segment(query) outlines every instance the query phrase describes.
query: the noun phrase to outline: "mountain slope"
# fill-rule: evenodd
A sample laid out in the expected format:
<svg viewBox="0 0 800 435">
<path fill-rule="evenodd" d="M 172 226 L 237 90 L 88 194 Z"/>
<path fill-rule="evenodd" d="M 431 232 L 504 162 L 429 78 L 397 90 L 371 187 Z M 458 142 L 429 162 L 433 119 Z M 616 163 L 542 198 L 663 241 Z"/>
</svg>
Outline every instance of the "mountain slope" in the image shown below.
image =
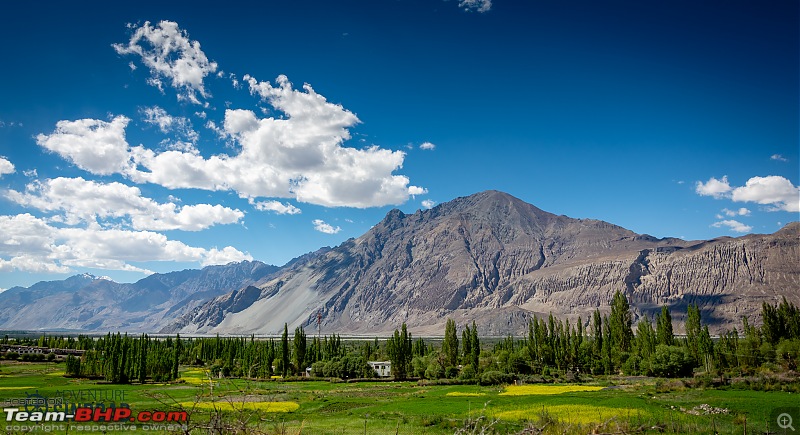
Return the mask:
<svg viewBox="0 0 800 435">
<path fill-rule="evenodd" d="M 60 329 L 104 332 L 121 330 L 135 332 L 152 332 L 199 305 L 217 296 L 256 282 L 280 268 L 259 262 L 243 262 L 220 266 L 210 266 L 200 270 L 187 270 L 162 274 L 153 274 L 133 284 L 122 284 L 89 275 L 77 275 L 62 281 L 40 282 L 28 288 L 14 287 L 0 294 L 0 329 L 32 330 L 37 329 Z"/>
<path fill-rule="evenodd" d="M 395 209 L 364 235 L 332 249 L 302 259 L 249 288 L 222 296 L 194 309 L 163 330 L 200 333 L 269 334 L 280 332 L 285 321 L 291 326 L 315 327 L 317 312 L 321 314 L 323 331 L 372 334 L 392 331 L 405 321 L 416 334 L 439 335 L 448 316 L 460 323 L 475 320 L 484 334 L 520 332 L 533 314 L 588 318 L 596 308 L 606 310 L 615 290 L 624 291 L 638 314 L 648 313 L 665 304 L 675 307 L 677 320 L 688 302 L 697 302 L 716 330 L 738 324 L 740 315 L 752 315 L 760 309 L 761 302 L 784 296 L 798 304 L 796 291 L 800 286 L 799 224 L 795 223 L 774 234 L 691 242 L 640 235 L 610 223 L 552 215 L 503 192 L 489 191 L 461 198 L 407 216 Z"/>
</svg>

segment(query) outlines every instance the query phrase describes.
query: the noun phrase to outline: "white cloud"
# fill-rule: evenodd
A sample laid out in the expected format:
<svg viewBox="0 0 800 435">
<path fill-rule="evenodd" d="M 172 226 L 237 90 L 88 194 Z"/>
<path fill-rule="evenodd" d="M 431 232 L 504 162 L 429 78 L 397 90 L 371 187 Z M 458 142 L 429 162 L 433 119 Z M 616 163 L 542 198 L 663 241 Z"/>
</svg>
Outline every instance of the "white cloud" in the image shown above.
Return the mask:
<svg viewBox="0 0 800 435">
<path fill-rule="evenodd" d="M 408 194 L 413 196 L 414 195 L 422 195 L 428 193 L 427 189 L 416 186 L 409 186 L 408 189 Z"/>
<path fill-rule="evenodd" d="M 15 172 L 15 168 L 13 164 L 3 156 L 0 156 L 0 176 L 13 173 Z"/>
<path fill-rule="evenodd" d="M 718 228 L 726 227 L 735 232 L 742 233 L 746 233 L 751 231 L 752 227 L 735 220 L 722 220 L 711 225 Z"/>
<path fill-rule="evenodd" d="M 36 169 L 32 169 L 30 170 L 25 170 L 23 171 L 23 175 L 30 178 L 34 178 L 38 177 L 38 173 Z"/>
<path fill-rule="evenodd" d="M 421 204 L 424 208 L 429 209 L 435 206 L 437 202 L 429 199 L 426 199 L 421 202 Z"/>
<path fill-rule="evenodd" d="M 734 188 L 732 195 L 732 200 L 739 202 L 754 202 L 760 204 L 770 204 L 775 207 L 770 211 L 775 211 L 779 210 L 791 212 L 800 212 L 800 188 L 794 186 L 790 180 L 780 176 L 768 176 L 766 177 L 753 177 L 746 182 L 745 186 Z"/>
<path fill-rule="evenodd" d="M 178 206 L 174 203 L 159 203 L 149 198 L 143 197 L 139 188 L 129 186 L 116 182 L 106 184 L 77 178 L 59 178 L 28 184 L 25 193 L 9 190 L 5 196 L 18 204 L 48 212 L 64 212 L 62 221 L 70 225 L 75 225 L 82 222 L 102 224 L 104 219 L 129 218 L 129 226 L 137 230 L 172 230 L 199 231 L 217 224 L 229 224 L 238 222 L 244 217 L 244 213 L 238 210 L 216 205 L 202 204 Z"/>
<path fill-rule="evenodd" d="M 157 106 L 141 109 L 141 111 L 144 116 L 144 122 L 158 126 L 160 131 L 166 134 L 175 132 L 180 137 L 188 141 L 193 144 L 197 142 L 199 136 L 197 132 L 193 130 L 191 122 L 189 119 L 182 117 L 175 117 L 170 115 L 163 109 Z M 188 149 L 184 146 L 177 148 L 182 149 Z M 191 146 L 189 150 L 194 149 Z M 175 142 L 179 144 L 182 142 Z"/>
<path fill-rule="evenodd" d="M 492 6 L 492 0 L 459 0 L 459 7 L 469 11 L 476 11 L 482 13 L 486 12 L 490 10 Z"/>
<path fill-rule="evenodd" d="M 294 198 L 298 201 L 326 206 L 346 206 L 362 208 L 404 203 L 411 195 L 424 194 L 426 189 L 409 184 L 408 177 L 392 173 L 403 165 L 405 152 L 382 149 L 376 146 L 363 149 L 345 147 L 341 144 L 351 137 L 348 128 L 358 123 L 357 117 L 339 105 L 330 103 L 306 84 L 303 91 L 295 90 L 285 77 L 278 77 L 278 87 L 244 76 L 252 92 L 286 114 L 285 118 L 258 118 L 253 111 L 227 109 L 222 128 L 209 121 L 208 126 L 241 145 L 236 155 L 219 154 L 206 158 L 196 153 L 173 150 L 158 153 L 143 146 L 132 147 L 129 155 L 138 168 L 128 170 L 123 162 L 116 165 L 125 169 L 122 173 L 137 183 L 150 182 L 169 188 L 196 188 L 208 190 L 235 190 L 242 198 Z"/>
<path fill-rule="evenodd" d="M 293 205 L 288 203 L 284 204 L 278 201 L 270 201 L 258 202 L 251 200 L 250 202 L 257 210 L 264 211 L 272 211 L 278 214 L 288 214 L 292 215 L 299 214 L 303 211 Z"/>
<path fill-rule="evenodd" d="M 205 53 L 201 50 L 200 43 L 189 39 L 187 33 L 179 28 L 177 23 L 169 21 L 160 21 L 157 26 L 151 26 L 150 22 L 145 22 L 140 28 L 135 25 L 128 26 L 135 30 L 127 44 L 113 44 L 113 48 L 121 55 L 132 54 L 139 55 L 146 66 L 150 69 L 151 77 L 147 82 L 163 91 L 162 78 L 170 81 L 173 88 L 178 91 L 178 98 L 187 100 L 199 105 L 198 94 L 204 98 L 208 98 L 209 94 L 205 91 L 204 78 L 217 70 L 217 63 L 209 61 Z"/>
<path fill-rule="evenodd" d="M 742 207 L 744 208 L 740 208 L 737 210 L 730 210 L 726 208 L 722 209 L 722 211 L 725 215 L 729 217 L 740 216 L 748 216 L 752 213 L 749 209 Z M 719 216 L 721 215 L 716 215 Z"/>
<path fill-rule="evenodd" d="M 251 261 L 253 260 L 252 256 L 247 253 L 243 253 L 230 246 L 228 246 L 220 250 L 216 248 L 213 248 L 207 251 L 203 254 L 201 264 L 203 267 L 213 265 L 224 265 L 232 262 Z"/>
<path fill-rule="evenodd" d="M 169 142 L 166 151 L 142 145 L 131 147 L 125 139 L 125 129 L 130 120 L 119 115 L 110 122 L 90 119 L 59 122 L 51 135 L 39 135 L 36 140 L 41 146 L 58 154 L 85 170 L 98 175 L 120 174 L 137 183 L 154 183 L 170 189 L 189 188 L 216 191 L 234 191 L 242 198 L 253 200 L 260 198 L 293 198 L 297 201 L 330 207 L 344 206 L 361 208 L 403 204 L 410 196 L 427 193 L 423 187 L 411 185 L 408 177 L 394 173 L 404 165 L 405 153 L 373 146 L 361 149 L 343 146 L 351 138 L 349 129 L 360 122 L 356 115 L 339 105 L 330 102 L 307 84 L 296 90 L 285 76 L 279 76 L 275 83 L 261 82 L 246 74 L 240 83 L 249 85 L 250 93 L 271 106 L 270 115 L 262 118 L 249 110 L 226 110 L 222 126 L 207 120 L 206 127 L 217 132 L 220 138 L 231 142 L 231 153 L 204 156 L 190 144 L 182 141 Z M 161 22 L 157 28 L 147 23 L 140 27 L 132 26 L 135 31 L 128 46 L 114 45 L 119 53 L 138 53 L 156 74 L 155 78 L 172 77 L 175 87 L 205 95 L 202 78 L 217 69 L 198 60 L 202 54 L 197 43 L 189 41 L 175 23 Z M 186 131 L 185 138 L 194 142 L 197 137 L 191 130 L 189 121 L 168 115 L 162 108 L 154 107 L 145 110 L 146 121 L 167 132 Z"/>
<path fill-rule="evenodd" d="M 728 196 L 732 188 L 727 180 L 727 176 L 723 176 L 721 180 L 718 180 L 712 177 L 705 183 L 699 182 L 701 181 L 696 182 L 696 193 L 703 196 L 711 196 L 718 199 Z"/>
<path fill-rule="evenodd" d="M 435 144 L 434 144 L 430 142 L 423 142 L 419 147 L 420 149 L 425 150 L 433 150 L 436 148 Z"/>
<path fill-rule="evenodd" d="M 312 221 L 315 230 L 323 233 L 330 234 L 335 234 L 341 231 L 341 227 L 334 227 L 320 219 L 315 219 L 317 220 Z"/>
<path fill-rule="evenodd" d="M 800 188 L 793 185 L 791 181 L 781 176 L 751 177 L 743 187 L 731 187 L 726 176 L 719 180 L 711 177 L 707 183 L 696 182 L 696 191 L 699 195 L 712 196 L 717 199 L 729 198 L 736 202 L 753 202 L 764 205 L 773 205 L 767 211 L 781 211 L 796 212 L 800 211 Z M 746 210 L 743 215 L 749 215 L 749 210 L 742 208 L 739 212 Z"/>
<path fill-rule="evenodd" d="M 789 160 L 787 159 L 780 154 L 774 154 L 770 157 L 772 161 L 773 160 L 784 162 L 785 162 Z"/>
<path fill-rule="evenodd" d="M 110 122 L 92 119 L 83 119 L 75 121 L 59 121 L 56 126 L 56 130 L 50 135 L 39 134 L 36 138 L 39 145 L 59 155 L 82 169 L 98 175 L 109 175 L 115 173 L 125 173 L 130 169 L 129 154 L 129 147 L 125 137 L 125 129 L 130 119 L 124 116 L 117 116 Z"/>
<path fill-rule="evenodd" d="M 0 271 L 16 270 L 34 272 L 67 273 L 74 267 L 87 267 L 111 270 L 123 270 L 151 273 L 129 263 L 134 262 L 166 261 L 197 262 L 202 265 L 223 264 L 233 261 L 252 260 L 251 256 L 231 247 L 206 249 L 187 245 L 180 241 L 170 240 L 164 235 L 147 231 L 133 231 L 117 229 L 103 229 L 91 224 L 86 228 L 59 228 L 51 226 L 43 220 L 28 214 L 11 216 L 0 216 L 0 233 L 13 235 L 0 241 Z"/>
</svg>

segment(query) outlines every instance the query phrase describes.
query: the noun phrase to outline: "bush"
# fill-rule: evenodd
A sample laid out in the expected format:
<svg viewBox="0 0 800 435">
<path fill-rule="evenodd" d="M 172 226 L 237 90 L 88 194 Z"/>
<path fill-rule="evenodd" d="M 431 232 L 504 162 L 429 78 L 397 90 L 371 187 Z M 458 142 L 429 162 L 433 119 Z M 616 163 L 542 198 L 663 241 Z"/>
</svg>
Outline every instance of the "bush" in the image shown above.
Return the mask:
<svg viewBox="0 0 800 435">
<path fill-rule="evenodd" d="M 651 368 L 654 375 L 664 377 L 672 377 L 687 376 L 691 374 L 692 368 L 692 362 L 685 348 L 678 346 L 669 346 L 661 344 L 656 347 L 656 351 L 652 359 Z"/>
<path fill-rule="evenodd" d="M 776 349 L 776 355 L 778 360 L 789 370 L 796 370 L 798 365 L 798 360 L 800 360 L 800 340 L 796 339 L 790 340 L 782 340 L 778 345 Z"/>
<path fill-rule="evenodd" d="M 5 353 L 5 358 L 8 360 L 16 360 L 19 358 L 19 354 L 16 352 L 13 351 L 9 351 Z"/>
<path fill-rule="evenodd" d="M 429 364 L 425 372 L 425 379 L 439 379 L 445 377 L 445 372 L 443 368 L 438 363 L 434 361 Z"/>
<path fill-rule="evenodd" d="M 44 361 L 45 357 L 45 355 L 41 354 L 36 354 L 26 353 L 28 354 L 23 354 L 21 358 L 23 362 L 24 361 L 33 362 L 37 362 Z"/>
<path fill-rule="evenodd" d="M 513 382 L 514 378 L 513 375 L 508 374 L 497 371 L 488 371 L 484 372 L 480 379 L 480 385 L 494 385 L 507 384 Z"/>
<path fill-rule="evenodd" d="M 476 379 L 477 375 L 477 374 L 471 364 L 467 364 L 467 365 L 463 367 L 458 377 L 461 380 L 472 380 Z"/>
</svg>

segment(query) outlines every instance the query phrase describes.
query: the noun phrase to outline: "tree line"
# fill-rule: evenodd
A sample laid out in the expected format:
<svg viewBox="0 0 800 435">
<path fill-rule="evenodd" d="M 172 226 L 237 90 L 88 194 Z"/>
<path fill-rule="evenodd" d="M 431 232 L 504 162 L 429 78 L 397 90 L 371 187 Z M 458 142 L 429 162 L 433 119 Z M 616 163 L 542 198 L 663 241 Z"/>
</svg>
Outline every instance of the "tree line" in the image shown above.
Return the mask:
<svg viewBox="0 0 800 435">
<path fill-rule="evenodd" d="M 574 322 L 555 318 L 551 313 L 547 318 L 533 317 L 529 322 L 526 334 L 520 337 L 508 336 L 482 346 L 476 323 L 462 327 L 459 340 L 458 327 L 452 319 L 447 319 L 444 336 L 441 340 L 414 339 L 404 323 L 388 340 L 344 341 L 337 335 L 308 337 L 302 327 L 296 327 L 291 337 L 286 323 L 281 338 L 258 339 L 254 337 L 154 338 L 144 334 L 137 337 L 117 333 L 98 338 L 80 336 L 76 338 L 47 336 L 14 342 L 45 347 L 86 350 L 81 357 L 67 356 L 66 375 L 100 378 L 116 383 L 176 380 L 180 364 L 207 367 L 213 376 L 260 378 L 300 376 L 307 374 L 320 377 L 365 378 L 377 376 L 368 362 L 389 360 L 394 378 L 456 379 L 486 383 L 506 382 L 519 377 L 602 375 L 617 374 L 680 377 L 702 372 L 714 375 L 751 373 L 766 363 L 795 371 L 800 353 L 800 310 L 784 299 L 776 305 L 763 303 L 759 328 L 743 318 L 741 331 L 734 328 L 713 339 L 697 305 L 689 305 L 686 312 L 685 337 L 674 335 L 671 310 L 664 305 L 653 320 L 644 315 L 633 328 L 633 313 L 625 295 L 618 291 L 613 297 L 609 313 L 603 314 L 597 309 L 585 323 L 580 317 Z M 7 335 L 2 342 L 9 344 Z"/>
</svg>

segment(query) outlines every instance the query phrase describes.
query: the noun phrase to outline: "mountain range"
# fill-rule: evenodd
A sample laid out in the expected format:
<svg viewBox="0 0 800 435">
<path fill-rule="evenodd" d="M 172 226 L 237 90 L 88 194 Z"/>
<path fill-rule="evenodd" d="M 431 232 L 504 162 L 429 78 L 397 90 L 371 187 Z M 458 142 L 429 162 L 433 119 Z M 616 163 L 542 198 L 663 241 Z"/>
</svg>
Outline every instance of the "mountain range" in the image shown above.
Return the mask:
<svg viewBox="0 0 800 435">
<path fill-rule="evenodd" d="M 714 333 L 740 326 L 743 315 L 755 321 L 763 302 L 775 303 L 783 297 L 800 306 L 800 222 L 792 222 L 774 234 L 696 241 L 641 235 L 607 222 L 554 215 L 500 191 L 485 191 L 410 214 L 394 210 L 362 236 L 300 257 L 279 268 L 254 261 L 150 276 L 130 285 L 84 275 L 0 292 L 0 329 L 64 329 L 101 332 L 120 330 L 191 334 L 278 334 L 288 326 L 354 335 L 383 335 L 406 323 L 416 335 L 441 335 L 448 317 L 460 324 L 475 321 L 482 334 L 493 335 L 522 332 L 532 315 L 588 320 L 595 309 L 606 312 L 616 290 L 626 294 L 636 318 L 653 315 L 663 304 L 671 307 L 678 331 L 682 331 L 682 317 L 687 305 L 695 302 Z"/>
</svg>

